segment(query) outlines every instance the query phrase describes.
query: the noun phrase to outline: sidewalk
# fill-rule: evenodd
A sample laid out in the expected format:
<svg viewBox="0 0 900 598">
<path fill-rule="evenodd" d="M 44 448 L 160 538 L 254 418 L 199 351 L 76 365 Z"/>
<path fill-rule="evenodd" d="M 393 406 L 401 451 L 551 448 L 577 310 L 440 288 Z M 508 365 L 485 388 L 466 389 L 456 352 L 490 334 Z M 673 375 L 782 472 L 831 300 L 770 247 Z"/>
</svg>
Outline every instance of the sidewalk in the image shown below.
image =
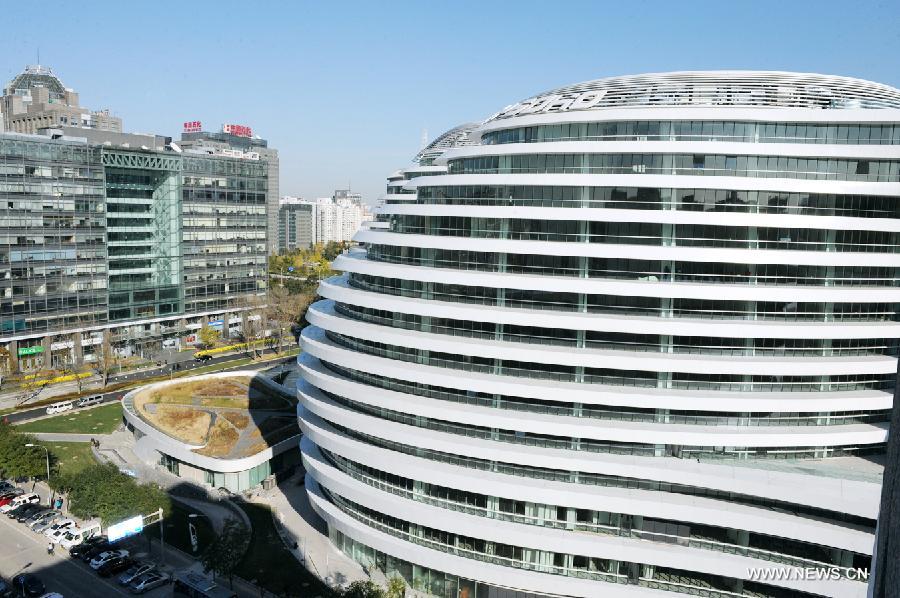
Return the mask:
<svg viewBox="0 0 900 598">
<path fill-rule="evenodd" d="M 304 485 L 299 485 L 301 474 L 282 482 L 274 489 L 266 493 L 268 504 L 272 507 L 279 530 L 288 546 L 298 545 L 295 555 L 306 567 L 329 586 L 338 585 L 345 586 L 353 581 L 370 579 L 360 565 L 336 549 L 329 540 L 326 525 L 313 510 L 309 502 Z"/>
</svg>

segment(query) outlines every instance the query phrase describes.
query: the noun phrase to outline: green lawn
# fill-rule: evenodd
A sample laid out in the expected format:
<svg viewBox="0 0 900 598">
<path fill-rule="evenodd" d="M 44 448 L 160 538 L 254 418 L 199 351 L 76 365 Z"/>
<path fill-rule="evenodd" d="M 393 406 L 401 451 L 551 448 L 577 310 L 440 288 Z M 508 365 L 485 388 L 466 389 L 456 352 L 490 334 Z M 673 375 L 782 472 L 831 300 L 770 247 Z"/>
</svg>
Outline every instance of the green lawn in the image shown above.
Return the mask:
<svg viewBox="0 0 900 598">
<path fill-rule="evenodd" d="M 238 504 L 248 516 L 253 527 L 251 543 L 244 558 L 234 573 L 249 581 L 255 580 L 265 589 L 279 596 L 292 597 L 324 596 L 329 597 L 334 596 L 333 592 L 302 566 L 295 556 L 286 549 L 275 528 L 269 508 L 263 505 L 243 502 Z"/>
<path fill-rule="evenodd" d="M 46 442 L 41 444 L 46 446 L 57 465 L 57 471 L 62 474 L 68 474 L 77 473 L 89 465 L 97 463 L 91 450 L 89 442 Z"/>
<path fill-rule="evenodd" d="M 23 424 L 17 426 L 17 431 L 31 433 L 54 433 L 107 434 L 111 433 L 120 425 L 122 418 L 122 408 L 119 402 L 115 402 L 98 407 L 81 411 L 72 411 L 56 416 Z"/>
</svg>

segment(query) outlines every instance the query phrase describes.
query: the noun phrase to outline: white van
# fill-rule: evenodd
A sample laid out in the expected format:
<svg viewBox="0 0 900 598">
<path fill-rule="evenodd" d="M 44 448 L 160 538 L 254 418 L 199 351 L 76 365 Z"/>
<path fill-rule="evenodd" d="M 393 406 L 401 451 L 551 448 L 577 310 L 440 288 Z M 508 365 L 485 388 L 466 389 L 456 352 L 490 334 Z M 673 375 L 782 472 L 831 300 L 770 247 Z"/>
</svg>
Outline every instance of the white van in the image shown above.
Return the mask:
<svg viewBox="0 0 900 598">
<path fill-rule="evenodd" d="M 95 405 L 99 404 L 103 402 L 103 395 L 94 395 L 96 396 L 84 397 L 80 399 L 75 403 L 76 408 L 81 408 Z"/>
<path fill-rule="evenodd" d="M 59 541 L 60 546 L 68 550 L 73 547 L 84 542 L 84 541 L 101 533 L 101 527 L 100 523 L 93 523 L 81 528 L 68 528 Z"/>
<path fill-rule="evenodd" d="M 0 507 L 0 513 L 5 513 L 19 506 L 27 503 L 32 504 L 40 502 L 40 496 L 34 492 L 30 494 L 23 494 L 17 497 L 10 502 Z"/>
<path fill-rule="evenodd" d="M 50 415 L 74 409 L 73 408 L 73 401 L 66 401 L 64 402 L 56 403 L 51 405 L 46 408 L 46 413 Z"/>
</svg>

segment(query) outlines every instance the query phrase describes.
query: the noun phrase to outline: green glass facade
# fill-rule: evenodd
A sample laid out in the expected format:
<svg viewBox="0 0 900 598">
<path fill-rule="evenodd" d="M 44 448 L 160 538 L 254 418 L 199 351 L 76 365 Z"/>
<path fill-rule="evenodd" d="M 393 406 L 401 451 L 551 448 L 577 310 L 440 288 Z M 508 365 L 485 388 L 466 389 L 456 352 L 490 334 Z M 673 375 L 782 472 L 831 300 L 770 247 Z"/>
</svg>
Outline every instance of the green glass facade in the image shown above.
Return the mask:
<svg viewBox="0 0 900 598">
<path fill-rule="evenodd" d="M 113 346 L 127 354 L 146 353 L 194 332 L 204 316 L 221 318 L 226 311 L 238 311 L 266 290 L 266 216 L 267 166 L 264 161 L 221 156 L 145 150 L 91 144 L 82 139 L 0 134 L 0 344 L 10 352 L 10 370 L 28 370 L 77 364 L 91 355 L 105 329 L 110 329 Z"/>
</svg>

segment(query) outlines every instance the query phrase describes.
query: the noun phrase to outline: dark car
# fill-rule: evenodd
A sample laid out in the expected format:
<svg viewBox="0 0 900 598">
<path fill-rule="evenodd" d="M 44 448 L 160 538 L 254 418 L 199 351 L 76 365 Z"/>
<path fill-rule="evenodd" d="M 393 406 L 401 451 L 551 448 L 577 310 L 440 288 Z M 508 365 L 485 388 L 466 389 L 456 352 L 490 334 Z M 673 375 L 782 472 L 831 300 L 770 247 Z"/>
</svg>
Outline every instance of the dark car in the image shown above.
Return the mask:
<svg viewBox="0 0 900 598">
<path fill-rule="evenodd" d="M 51 509 L 44 505 L 29 505 L 32 507 L 23 511 L 16 517 L 16 521 L 20 523 L 24 523 L 32 520 L 31 518 L 42 513 L 45 513 Z"/>
<path fill-rule="evenodd" d="M 10 582 L 8 582 L 4 579 L 0 578 L 0 597 L 5 598 L 10 598 L 14 595 L 12 586 Z"/>
<path fill-rule="evenodd" d="M 29 598 L 37 598 L 43 595 L 46 591 L 44 583 L 35 575 L 26 573 L 18 575 L 12 579 L 12 585 L 16 592 Z"/>
<path fill-rule="evenodd" d="M 38 504 L 31 504 L 27 506 L 29 507 L 19 511 L 15 518 L 19 522 L 24 522 L 37 513 L 41 513 L 49 509 L 46 506 Z"/>
<path fill-rule="evenodd" d="M 82 543 L 72 547 L 69 551 L 69 555 L 73 558 L 83 558 L 83 556 L 97 547 L 103 545 L 104 549 L 109 548 L 109 543 L 106 536 L 94 536 Z"/>
<path fill-rule="evenodd" d="M 108 577 L 122 572 L 134 565 L 136 561 L 126 556 L 121 557 L 116 557 L 111 559 L 97 569 L 97 573 L 102 577 Z"/>
<path fill-rule="evenodd" d="M 10 518 L 15 519 L 18 515 L 26 506 L 30 506 L 32 503 L 24 503 L 6 512 L 6 515 Z"/>
<path fill-rule="evenodd" d="M 212 356 L 206 354 L 195 355 L 195 361 L 198 362 L 203 363 L 201 362 L 206 362 L 212 359 Z"/>
<path fill-rule="evenodd" d="M 37 521 L 49 513 L 52 509 L 43 505 L 40 509 L 37 509 L 28 514 L 27 518 L 23 522 L 29 525 Z"/>
<path fill-rule="evenodd" d="M 91 547 L 80 555 L 81 560 L 88 563 L 101 553 L 114 548 L 114 545 L 105 538 L 104 539 Z"/>
</svg>

